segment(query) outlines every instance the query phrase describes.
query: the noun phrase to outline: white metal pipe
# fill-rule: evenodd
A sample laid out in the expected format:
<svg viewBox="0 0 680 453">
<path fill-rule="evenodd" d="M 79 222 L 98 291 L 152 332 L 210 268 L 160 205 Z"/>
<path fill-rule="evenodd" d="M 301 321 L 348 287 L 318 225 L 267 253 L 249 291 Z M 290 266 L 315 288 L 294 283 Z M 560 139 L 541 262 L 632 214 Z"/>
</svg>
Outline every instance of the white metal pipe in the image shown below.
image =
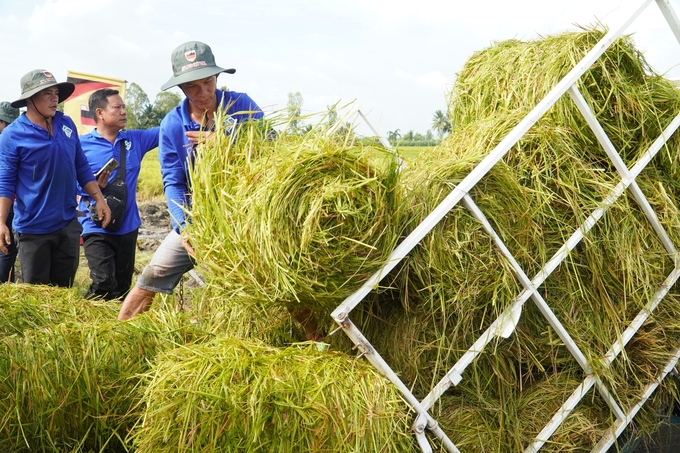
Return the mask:
<svg viewBox="0 0 680 453">
<path fill-rule="evenodd" d="M 377 272 L 356 292 L 345 300 L 332 314 L 336 322 L 341 322 L 354 307 L 379 283 L 383 276 L 393 269 L 398 263 L 466 194 L 507 152 L 519 139 L 582 74 L 649 4 L 652 0 L 647 0 L 623 26 L 608 33 L 564 79 L 513 130 L 447 197 L 392 253 L 388 264 Z M 581 226 L 581 234 L 577 231 L 554 257 L 546 268 L 534 278 L 533 284 L 538 281 L 543 282 L 576 244 L 582 239 L 582 235 L 591 228 L 604 212 L 595 211 Z M 665 137 L 670 137 L 680 123 L 680 113 L 630 171 L 633 178 L 642 171 L 651 159 L 665 143 Z M 634 180 L 622 180 L 617 187 L 621 189 L 619 194 L 614 196 L 614 201 Z M 498 326 L 492 331 L 496 334 L 507 329 Z M 533 289 L 524 296 L 524 300 L 537 291 Z M 586 377 L 588 389 L 596 382 L 594 378 L 591 384 Z M 579 72 L 571 83 L 566 79 Z M 513 309 L 510 319 L 516 317 L 517 310 Z M 591 62 L 585 67 L 586 59 L 593 57 Z M 553 100 L 547 98 L 561 91 Z M 372 354 L 368 354 L 369 361 L 376 357 Z M 388 365 L 383 362 L 387 369 L 392 372 Z M 673 258 L 678 264 L 678 255 Z M 358 340 L 349 336 L 357 344 Z M 656 1 L 661 7 L 661 1 Z"/>
<path fill-rule="evenodd" d="M 471 213 L 482 225 L 506 259 L 508 260 L 515 274 L 520 280 L 526 289 L 532 291 L 532 299 L 569 351 L 574 357 L 586 374 L 590 374 L 592 370 L 585 356 L 556 316 L 542 296 L 533 285 L 528 277 L 481 210 L 470 196 L 466 195 L 463 200 L 464 205 Z M 605 385 L 604 385 L 598 377 L 596 384 L 598 390 L 607 403 L 611 410 L 617 418 L 622 418 L 625 416 L 622 410 Z"/>
<path fill-rule="evenodd" d="M 621 340 L 616 342 L 605 356 L 606 358 L 605 365 L 610 365 L 630 339 L 635 332 L 637 332 L 648 316 L 663 298 L 670 288 L 677 280 L 680 273 L 680 269 L 675 268 L 669 275 L 647 306 L 640 313 L 626 330 L 622 336 Z M 529 446 L 524 453 L 532 453 L 537 452 L 540 448 L 550 437 L 580 400 L 597 381 L 595 375 L 588 375 L 582 384 L 583 388 L 578 388 L 563 405 L 553 417 L 550 422 L 539 434 L 536 441 Z M 619 421 L 623 418 L 619 416 Z"/>
<path fill-rule="evenodd" d="M 394 153 L 396 153 L 396 151 L 386 139 L 380 134 L 379 134 L 377 130 L 367 118 L 363 113 L 359 107 L 357 111 L 364 121 L 369 127 L 373 133 L 379 140 L 384 147 Z"/>
<path fill-rule="evenodd" d="M 583 238 L 584 234 L 588 232 L 625 190 L 626 184 L 622 181 L 607 196 L 601 207 L 597 208 L 570 237 L 565 244 L 553 256 L 531 281 L 530 289 L 525 289 L 521 291 L 509 307 L 504 310 L 501 315 L 478 339 L 463 355 L 447 374 L 440 381 L 426 397 L 423 401 L 424 407 L 431 407 L 434 403 L 451 385 L 455 385 L 464 371 L 481 352 L 486 345 L 494 338 L 499 328 L 499 319 L 506 319 L 514 312 L 520 309 L 522 305 L 549 276 Z"/>
<path fill-rule="evenodd" d="M 581 400 L 593 386 L 596 380 L 593 375 L 589 375 L 574 391 L 552 418 L 549 423 L 545 426 L 537 436 L 534 442 L 525 449 L 523 453 L 537 453 L 543 445 L 549 440 L 556 430 L 569 415 Z"/>
<path fill-rule="evenodd" d="M 560 338 L 585 372 L 590 374 L 590 369 L 585 356 L 580 350 L 566 330 L 559 321 L 543 298 L 502 240 L 496 232 L 484 214 L 468 194 L 462 201 L 470 211 L 474 217 L 478 219 L 484 228 L 491 236 L 494 242 L 508 262 L 525 289 L 531 291 L 531 296 L 537 306 L 541 312 L 547 319 Z"/>
<path fill-rule="evenodd" d="M 510 307 L 502 316 L 507 320 L 509 312 L 515 312 L 536 290 L 579 243 L 587 233 L 624 192 L 633 179 L 622 180 L 622 181 L 613 188 L 602 203 L 600 207 L 596 209 L 570 237 L 566 242 L 553 256 L 531 281 L 531 285 L 517 296 Z M 494 322 L 477 340 L 423 400 L 424 406 L 429 408 L 452 385 L 456 385 L 460 380 L 463 372 L 480 352 L 494 337 L 498 329 L 498 323 Z M 630 171 L 630 176 L 635 179 L 666 142 L 666 137 L 670 137 L 680 125 L 680 112 L 671 123 L 642 156 Z M 677 255 L 673 262 L 678 263 Z"/>
<path fill-rule="evenodd" d="M 680 21 L 675 13 L 673 9 L 670 5 L 668 0 L 656 0 L 656 2 L 676 38 L 680 43 Z"/>
<path fill-rule="evenodd" d="M 613 361 L 623 349 L 633 336 L 642 326 L 663 299 L 670 289 L 680 277 L 680 268 L 676 267 L 668 276 L 664 281 L 648 303 L 638 314 L 622 334 L 619 340 L 615 342 L 605 355 L 604 358 L 607 364 L 613 363 Z M 677 256 L 675 260 L 677 261 Z"/>
<path fill-rule="evenodd" d="M 359 348 L 370 363 L 381 373 L 397 387 L 406 401 L 419 415 L 427 420 L 427 427 L 439 440 L 449 453 L 460 453 L 458 449 L 439 426 L 437 422 L 419 402 L 404 383 L 399 378 L 370 343 L 356 327 L 348 317 L 345 317 L 340 324 L 346 334 Z"/>
<path fill-rule="evenodd" d="M 619 27 L 608 32 L 584 57 L 524 118 L 460 183 L 394 250 L 385 265 L 375 273 L 354 293 L 346 298 L 332 313 L 332 318 L 337 319 L 343 313 L 349 313 L 369 293 L 377 287 L 382 278 L 390 272 L 461 199 L 470 189 L 486 175 L 490 170 L 545 113 L 592 65 L 644 10 L 653 0 L 645 0 L 639 8 Z"/>
<path fill-rule="evenodd" d="M 524 303 L 568 255 L 571 250 L 582 240 L 585 235 L 624 192 L 632 180 L 622 180 L 607 196 L 599 208 L 594 211 L 573 234 L 531 281 L 530 289 L 525 289 L 516 297 L 508 311 L 513 312 Z M 498 329 L 498 325 L 494 322 L 477 340 L 423 400 L 423 406 L 429 408 L 452 385 L 457 385 L 464 371 L 485 346 L 493 339 Z M 649 149 L 631 169 L 631 176 L 635 178 L 658 152 L 666 141 L 665 137 L 670 137 L 680 125 L 680 112 L 660 137 L 658 137 Z M 505 311 L 503 315 L 507 320 L 508 315 Z M 674 263 L 678 262 L 677 255 L 674 259 Z"/>
<path fill-rule="evenodd" d="M 623 179 L 632 179 L 632 176 L 628 168 L 609 138 L 579 90 L 574 85 L 569 90 L 570 96 L 596 136 L 599 142 Z M 661 224 L 655 212 L 647 199 L 635 181 L 628 187 L 640 207 L 660 239 L 668 253 L 672 255 L 676 254 L 675 247 L 663 226 Z"/>
<path fill-rule="evenodd" d="M 605 453 L 613 445 L 615 441 L 621 434 L 626 427 L 633 419 L 637 413 L 651 396 L 656 389 L 665 378 L 675 367 L 680 357 L 680 349 L 678 349 L 673 357 L 664 368 L 657 378 L 652 382 L 646 386 L 641 398 L 629 411 L 623 420 L 616 420 L 612 427 L 612 430 L 603 435 L 603 436 L 596 446 L 593 448 L 592 453 Z"/>
</svg>

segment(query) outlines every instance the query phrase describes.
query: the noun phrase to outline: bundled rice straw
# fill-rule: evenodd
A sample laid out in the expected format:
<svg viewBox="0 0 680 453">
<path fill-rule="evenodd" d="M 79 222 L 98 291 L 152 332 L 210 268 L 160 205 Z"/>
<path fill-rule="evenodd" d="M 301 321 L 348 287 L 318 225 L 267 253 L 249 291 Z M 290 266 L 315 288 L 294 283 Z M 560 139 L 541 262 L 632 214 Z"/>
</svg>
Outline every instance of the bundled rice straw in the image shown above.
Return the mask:
<svg viewBox="0 0 680 453">
<path fill-rule="evenodd" d="M 115 320 L 115 314 L 107 320 L 81 316 L 84 321 L 72 319 L 0 338 L 0 407 L 0 451 L 22 452 L 47 451 L 92 451 L 125 452 L 130 450 L 125 439 L 130 428 L 137 422 L 141 409 L 138 404 L 141 393 L 138 375 L 148 370 L 155 355 L 162 350 L 206 337 L 181 316 L 156 310 L 125 323 Z M 58 298 L 53 293 L 50 302 L 57 304 Z"/>
<path fill-rule="evenodd" d="M 283 347 L 304 338 L 304 332 L 298 324 L 294 322 L 289 312 L 284 307 L 273 307 L 267 303 L 256 303 L 250 299 L 243 301 L 216 285 L 212 284 L 203 289 L 200 296 L 193 299 L 187 313 L 201 330 L 213 333 L 218 336 L 224 336 L 235 339 L 261 341 L 271 346 Z"/>
<path fill-rule="evenodd" d="M 83 300 L 77 289 L 63 289 L 38 285 L 8 284 L 0 286 L 0 337 L 15 334 L 20 334 L 27 330 L 41 328 L 47 326 L 52 326 L 68 319 L 76 319 L 91 321 L 116 318 L 117 308 L 111 304 L 106 304 L 94 301 Z"/>
<path fill-rule="evenodd" d="M 640 332 L 611 366 L 602 358 L 671 272 L 674 263 L 634 199 L 627 193 L 615 203 L 575 250 L 538 289 L 621 406 L 626 410 L 670 358 L 678 344 L 659 335 L 663 331 L 673 339 L 680 312 L 677 292 L 669 292 L 653 330 Z M 461 203 L 411 252 L 399 277 L 402 306 L 378 318 L 353 320 L 417 396 L 424 396 L 523 289 L 487 233 Z M 556 103 L 548 112 L 469 193 L 530 278 L 534 277 L 592 211 L 598 207 L 621 179 L 568 95 Z M 500 43 L 474 55 L 461 71 L 452 91 L 451 115 L 455 126 L 448 140 L 410 166 L 401 178 L 414 225 L 420 222 L 492 150 L 604 34 L 601 30 L 587 30 L 523 42 L 514 40 Z M 526 302 L 518 328 L 508 340 L 495 340 L 463 375 L 463 380 L 452 393 L 461 405 L 443 414 L 450 418 L 450 435 L 476 451 L 515 451 L 525 448 L 540 429 L 518 413 L 538 396 L 534 395 L 524 402 L 525 392 L 542 382 L 572 382 L 573 387 L 559 389 L 559 395 L 543 395 L 554 402 L 534 417 L 538 426 L 549 420 L 567 395 L 585 376 L 544 317 L 530 301 Z M 633 165 L 680 109 L 680 95 L 668 80 L 653 74 L 629 38 L 621 38 L 593 65 L 577 85 L 629 167 Z M 678 140 L 676 135 L 636 180 L 677 247 L 680 243 Z M 612 420 L 595 391 L 578 405 L 584 418 L 574 413 L 554 435 L 547 451 L 568 451 L 592 448 Z M 648 405 L 648 415 L 667 410 L 677 385 L 669 380 Z M 640 432 L 651 432 L 659 420 L 644 414 L 638 421 Z M 540 392 L 550 392 L 553 386 L 547 385 Z"/>
<path fill-rule="evenodd" d="M 134 432 L 136 451 L 157 453 L 183 451 L 204 452 L 224 451 L 235 452 L 383 452 L 410 452 L 417 448 L 410 432 L 410 411 L 395 389 L 368 364 L 348 358 L 343 354 L 318 352 L 315 346 L 299 345 L 280 350 L 262 344 L 224 338 L 171 351 L 159 358 L 153 370 L 148 373 L 148 383 L 143 400 L 146 408 L 141 424 Z"/>
<path fill-rule="evenodd" d="M 382 265 L 399 238 L 398 230 L 401 226 L 397 214 L 396 185 L 397 181 L 396 160 L 380 151 L 337 136 L 323 136 L 323 129 L 315 129 L 303 136 L 282 136 L 273 141 L 256 126 L 244 125 L 235 140 L 224 139 L 212 142 L 198 150 L 196 163 L 193 169 L 194 195 L 189 234 L 201 261 L 217 279 L 217 283 L 244 301 L 248 299 L 296 310 L 305 308 L 326 315 Z"/>
</svg>

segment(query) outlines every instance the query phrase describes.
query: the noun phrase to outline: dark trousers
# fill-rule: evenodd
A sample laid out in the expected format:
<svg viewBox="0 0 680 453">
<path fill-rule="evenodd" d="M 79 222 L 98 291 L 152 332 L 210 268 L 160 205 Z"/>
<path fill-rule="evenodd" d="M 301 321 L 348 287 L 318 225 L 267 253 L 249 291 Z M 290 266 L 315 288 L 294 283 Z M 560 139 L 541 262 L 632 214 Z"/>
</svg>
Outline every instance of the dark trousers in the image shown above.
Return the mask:
<svg viewBox="0 0 680 453">
<path fill-rule="evenodd" d="M 7 255 L 0 252 L 0 283 L 15 282 L 15 276 L 14 267 L 17 254 L 16 240 L 14 239 L 12 229 L 12 223 L 14 215 L 13 206 L 11 206 L 6 220 L 6 224 L 9 230 L 12 242 L 7 245 L 8 252 Z"/>
<path fill-rule="evenodd" d="M 63 287 L 69 287 L 73 285 L 79 261 L 81 225 L 74 217 L 66 226 L 54 232 L 46 234 L 28 234 L 16 233 L 18 252 L 21 271 L 21 280 L 26 283 L 37 284 L 45 284 Z"/>
<path fill-rule="evenodd" d="M 120 298 L 126 294 L 131 285 L 134 268 L 138 231 L 137 229 L 131 232 L 121 235 L 94 233 L 83 235 L 84 252 L 88 262 L 92 282 L 86 296 L 88 298 L 100 297 L 109 300 Z"/>
</svg>

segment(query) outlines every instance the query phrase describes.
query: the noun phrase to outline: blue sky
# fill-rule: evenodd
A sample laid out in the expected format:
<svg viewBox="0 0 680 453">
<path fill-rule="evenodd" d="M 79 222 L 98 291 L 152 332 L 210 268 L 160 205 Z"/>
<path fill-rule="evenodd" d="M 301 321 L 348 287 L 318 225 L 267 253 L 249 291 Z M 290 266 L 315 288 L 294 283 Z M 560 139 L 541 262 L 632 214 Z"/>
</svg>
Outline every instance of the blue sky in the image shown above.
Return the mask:
<svg viewBox="0 0 680 453">
<path fill-rule="evenodd" d="M 171 75 L 170 53 L 177 45 L 190 40 L 202 40 L 212 46 L 218 65 L 237 68 L 236 75 L 221 74 L 217 84 L 248 93 L 266 112 L 285 108 L 288 93 L 300 91 L 304 99 L 303 110 L 307 113 L 319 112 L 338 101 L 358 105 L 382 134 L 398 129 L 424 133 L 429 129 L 435 109 L 446 109 L 446 93 L 469 55 L 498 41 L 512 38 L 529 39 L 575 29 L 575 24 L 589 25 L 599 21 L 612 27 L 621 23 L 624 15 L 642 4 L 642 0 L 575 0 L 557 2 L 553 0 L 478 1 L 440 0 L 251 0 L 247 2 L 227 0 L 25 0 L 0 2 L 0 31 L 2 67 L 0 71 L 0 100 L 15 100 L 20 93 L 19 80 L 26 72 L 39 67 L 53 72 L 59 81 L 65 80 L 67 69 L 121 78 L 139 84 L 153 101 L 161 86 Z M 637 44 L 657 71 L 680 79 L 680 45 L 670 31 L 654 2 L 629 30 Z M 680 0 L 669 0 L 676 12 L 680 12 Z M 367 127 L 359 126 L 359 132 L 368 133 Z"/>
</svg>

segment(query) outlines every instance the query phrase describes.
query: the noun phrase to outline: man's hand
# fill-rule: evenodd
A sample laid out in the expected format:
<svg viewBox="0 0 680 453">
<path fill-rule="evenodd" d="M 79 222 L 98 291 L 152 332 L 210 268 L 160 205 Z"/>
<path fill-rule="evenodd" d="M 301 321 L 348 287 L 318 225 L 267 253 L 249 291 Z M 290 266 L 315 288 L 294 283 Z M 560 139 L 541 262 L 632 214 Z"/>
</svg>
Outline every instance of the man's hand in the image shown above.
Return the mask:
<svg viewBox="0 0 680 453">
<path fill-rule="evenodd" d="M 195 252 L 188 239 L 183 233 L 182 236 L 182 244 L 184 248 L 191 257 L 195 258 L 196 256 Z"/>
<path fill-rule="evenodd" d="M 189 138 L 190 143 L 195 144 L 203 143 L 207 141 L 213 137 L 214 133 L 210 131 L 189 131 L 184 134 Z"/>
<path fill-rule="evenodd" d="M 83 189 L 87 192 L 90 197 L 96 204 L 97 215 L 98 219 L 102 220 L 102 228 L 105 228 L 110 223 L 111 217 L 111 211 L 102 194 L 97 181 L 91 181 L 86 183 Z"/>
<path fill-rule="evenodd" d="M 100 189 L 102 189 L 106 187 L 108 183 L 108 180 L 110 176 L 111 172 L 109 171 L 102 171 L 98 177 L 97 177 L 96 181 Z"/>
<path fill-rule="evenodd" d="M 109 207 L 105 200 L 104 201 L 96 203 L 96 207 L 97 211 L 98 219 L 102 220 L 102 229 L 107 227 L 111 219 L 111 212 Z"/>
<path fill-rule="evenodd" d="M 12 243 L 12 239 L 8 228 L 5 223 L 0 223 L 0 250 L 3 254 L 7 255 L 9 252 L 7 246 Z"/>
</svg>

